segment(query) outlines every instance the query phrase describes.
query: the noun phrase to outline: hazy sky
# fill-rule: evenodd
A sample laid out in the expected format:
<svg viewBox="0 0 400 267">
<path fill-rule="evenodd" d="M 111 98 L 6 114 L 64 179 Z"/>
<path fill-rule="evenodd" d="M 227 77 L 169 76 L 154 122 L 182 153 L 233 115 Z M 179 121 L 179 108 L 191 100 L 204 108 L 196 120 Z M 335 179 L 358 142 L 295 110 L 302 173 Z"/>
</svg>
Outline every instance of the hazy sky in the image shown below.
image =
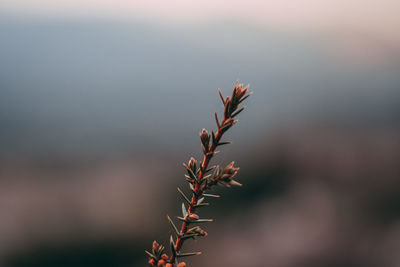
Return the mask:
<svg viewBox="0 0 400 267">
<path fill-rule="evenodd" d="M 138 18 L 165 25 L 170 25 L 174 22 L 179 24 L 212 22 L 212 21 L 236 19 L 240 22 L 272 30 L 317 34 L 325 39 L 329 46 L 345 48 L 346 52 L 341 51 L 340 54 L 346 58 L 346 53 L 370 59 L 389 59 L 398 58 L 400 49 L 400 34 L 398 28 L 400 24 L 400 0 L 304 0 L 300 1 L 268 0 L 248 0 L 244 1 L 232 0 L 204 0 L 200 1 L 180 0 L 158 1 L 110 0 L 3 0 L 0 3 L 0 12 L 12 15 L 33 15 L 43 18 L 65 17 L 80 18 L 94 18 L 131 19 Z"/>
<path fill-rule="evenodd" d="M 400 0 L 311 0 L 293 1 L 271 0 L 266 1 L 258 0 L 239 1 L 235 0 L 208 0 L 198 1 L 180 0 L 158 1 L 110 0 L 2 0 L 0 4 L 1 11 L 22 13 L 30 13 L 51 16 L 103 16 L 126 17 L 139 16 L 162 20 L 190 21 L 239 17 L 241 20 L 266 25 L 294 28 L 344 28 L 373 31 L 379 31 L 383 34 L 393 34 L 400 22 L 398 14 L 400 7 Z"/>
</svg>

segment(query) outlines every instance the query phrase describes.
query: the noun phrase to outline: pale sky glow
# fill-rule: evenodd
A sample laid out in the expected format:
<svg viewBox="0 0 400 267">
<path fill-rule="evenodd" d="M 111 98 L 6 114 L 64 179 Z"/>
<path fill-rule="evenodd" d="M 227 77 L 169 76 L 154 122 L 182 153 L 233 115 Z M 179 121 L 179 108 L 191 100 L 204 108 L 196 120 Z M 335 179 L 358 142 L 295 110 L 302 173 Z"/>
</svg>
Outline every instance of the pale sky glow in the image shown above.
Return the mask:
<svg viewBox="0 0 400 267">
<path fill-rule="evenodd" d="M 361 31 L 381 32 L 383 34 L 394 34 L 398 27 L 400 21 L 398 13 L 400 9 L 400 0 L 335 0 L 313 0 L 293 1 L 271 0 L 267 1 L 257 0 L 238 1 L 234 0 L 206 0 L 200 1 L 178 0 L 160 1 L 106 0 L 1 0 L 0 9 L 4 12 L 50 16 L 116 17 L 127 18 L 137 16 L 160 20 L 184 21 L 215 20 L 226 18 L 241 17 L 241 20 L 268 26 L 293 29 L 299 28 L 324 29 L 346 28 Z"/>
<path fill-rule="evenodd" d="M 302 33 L 313 32 L 327 37 L 327 40 L 333 38 L 333 42 L 342 42 L 359 54 L 359 48 L 363 49 L 360 54 L 366 53 L 371 57 L 376 53 L 382 55 L 382 53 L 397 54 L 400 49 L 400 36 L 399 32 L 400 18 L 399 14 L 400 6 L 400 0 L 304 0 L 300 1 L 268 0 L 248 0 L 244 1 L 232 0 L 204 0 L 200 1 L 180 0 L 159 1 L 112 0 L 2 0 L 0 4 L 0 14 L 32 15 L 47 18 L 61 17 L 84 18 L 93 18 L 132 19 L 138 18 L 147 20 L 157 23 L 171 22 L 181 24 L 210 22 L 227 19 L 231 20 L 237 18 L 241 22 L 280 31 L 293 31 Z"/>
</svg>

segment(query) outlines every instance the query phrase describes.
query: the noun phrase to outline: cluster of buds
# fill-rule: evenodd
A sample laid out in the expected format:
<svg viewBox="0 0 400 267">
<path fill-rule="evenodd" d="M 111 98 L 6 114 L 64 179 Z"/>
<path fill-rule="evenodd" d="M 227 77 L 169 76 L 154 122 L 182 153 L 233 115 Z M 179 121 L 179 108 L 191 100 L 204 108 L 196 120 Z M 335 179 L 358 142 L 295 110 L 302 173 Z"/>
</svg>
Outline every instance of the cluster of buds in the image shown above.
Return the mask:
<svg viewBox="0 0 400 267">
<path fill-rule="evenodd" d="M 186 169 L 188 173 L 188 175 L 185 175 L 187 181 L 193 184 L 194 181 L 197 180 L 197 175 L 198 171 L 197 166 L 197 161 L 192 157 L 191 157 L 187 165 L 185 163 L 183 164 Z"/>
<path fill-rule="evenodd" d="M 193 235 L 193 237 L 198 236 L 200 236 L 204 237 L 208 235 L 209 234 L 198 226 L 197 226 L 195 227 L 194 227 L 188 230 L 186 234 L 189 235 Z"/>
<path fill-rule="evenodd" d="M 229 96 L 225 98 L 223 97 L 221 91 L 219 91 L 220 95 L 221 98 L 224 105 L 224 118 L 226 119 L 236 117 L 244 108 L 237 110 L 238 109 L 240 105 L 245 99 L 251 95 L 251 93 L 246 95 L 247 91 L 248 91 L 249 85 L 243 88 L 243 84 L 239 84 L 236 82 L 234 86 L 234 90 L 233 90 L 231 98 L 229 98 Z"/>
<path fill-rule="evenodd" d="M 222 142 L 221 139 L 223 134 L 236 123 L 235 117 L 244 110 L 244 107 L 239 108 L 242 103 L 250 94 L 246 94 L 248 90 L 249 86 L 244 87 L 236 82 L 233 91 L 232 96 L 224 98 L 220 90 L 219 93 L 224 106 L 224 112 L 223 121 L 219 121 L 217 113 L 215 113 L 215 118 L 217 126 L 217 131 L 208 132 L 205 128 L 200 133 L 201 146 L 204 155 L 203 159 L 199 164 L 194 158 L 190 158 L 187 164 L 183 164 L 187 172 L 185 176 L 192 194 L 191 198 L 187 197 L 185 193 L 178 187 L 178 191 L 186 203 L 182 203 L 182 216 L 176 217 L 183 223 L 179 229 L 168 215 L 167 218 L 172 228 L 175 238 L 171 234 L 170 241 L 171 256 L 169 257 L 165 254 L 163 254 L 164 248 L 155 241 L 153 243 L 152 253 L 145 251 L 149 256 L 149 266 L 158 266 L 174 267 L 177 262 L 177 258 L 192 256 L 202 254 L 199 252 L 184 253 L 180 252 L 183 242 L 188 239 L 193 239 L 207 236 L 207 232 L 198 226 L 189 228 L 189 224 L 194 224 L 212 222 L 212 219 L 202 219 L 195 211 L 198 207 L 209 206 L 209 203 L 204 202 L 205 198 L 216 198 L 221 196 L 206 193 L 210 188 L 218 184 L 226 187 L 237 186 L 241 186 L 241 184 L 233 179 L 240 168 L 234 167 L 234 162 L 232 162 L 222 169 L 218 166 L 208 167 L 211 158 L 217 153 L 216 148 L 223 145 L 232 143 L 228 141 Z M 185 262 L 179 262 L 176 267 L 186 267 Z"/>
<path fill-rule="evenodd" d="M 234 167 L 234 161 L 233 161 L 227 165 L 222 171 L 221 168 L 217 167 L 214 173 L 215 173 L 213 177 L 209 179 L 208 184 L 209 187 L 215 184 L 220 184 L 227 187 L 234 186 L 242 186 L 242 184 L 238 182 L 233 179 L 234 177 L 237 173 L 240 168 L 236 167 Z"/>
<path fill-rule="evenodd" d="M 152 253 L 151 253 L 147 251 L 146 252 L 150 257 L 149 262 L 148 260 L 148 265 L 154 267 L 173 267 L 173 264 L 169 263 L 169 258 L 167 254 L 163 253 L 165 248 L 161 245 L 160 245 L 155 241 L 153 241 L 152 249 Z M 177 265 L 177 267 L 186 267 L 186 262 L 182 262 Z"/>
<path fill-rule="evenodd" d="M 163 253 L 165 249 L 165 247 L 159 244 L 155 241 L 153 241 L 152 248 L 152 253 L 151 253 L 147 251 L 145 252 L 150 256 L 149 263 L 148 261 L 149 266 L 158 266 L 156 267 L 162 266 L 166 266 L 168 258 L 169 258 L 167 254 Z M 173 266 L 169 266 L 167 267 L 171 267 Z"/>
</svg>

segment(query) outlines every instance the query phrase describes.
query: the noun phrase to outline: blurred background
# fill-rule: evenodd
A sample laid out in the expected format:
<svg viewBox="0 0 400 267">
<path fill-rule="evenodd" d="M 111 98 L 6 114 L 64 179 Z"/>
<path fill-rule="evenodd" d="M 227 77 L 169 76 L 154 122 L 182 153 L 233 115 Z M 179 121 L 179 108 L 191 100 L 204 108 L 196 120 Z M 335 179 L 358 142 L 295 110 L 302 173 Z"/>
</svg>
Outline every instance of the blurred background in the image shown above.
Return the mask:
<svg viewBox="0 0 400 267">
<path fill-rule="evenodd" d="M 181 202 L 175 187 L 185 185 L 182 164 L 192 156 L 200 158 L 199 130 L 214 128 L 213 112 L 223 110 L 217 94 L 217 88 L 230 95 L 235 80 L 251 85 L 254 94 L 247 102 L 248 109 L 240 115 L 239 122 L 226 136 L 234 145 L 224 147 L 213 163 L 224 164 L 234 159 L 241 168 L 238 178 L 244 187 L 217 190 L 224 197 L 212 201 L 212 206 L 200 212 L 205 217 L 213 217 L 215 222 L 206 226 L 209 237 L 185 244 L 185 251 L 203 251 L 202 255 L 189 259 L 189 266 L 274 267 L 377 266 L 400 267 L 400 67 L 399 0 L 282 1 L 194 1 L 58 0 L 1 0 L 0 5 L 0 266 L 15 267 L 146 266 L 145 249 L 150 249 L 154 239 L 166 244 L 171 232 L 165 214 L 179 215 Z"/>
</svg>

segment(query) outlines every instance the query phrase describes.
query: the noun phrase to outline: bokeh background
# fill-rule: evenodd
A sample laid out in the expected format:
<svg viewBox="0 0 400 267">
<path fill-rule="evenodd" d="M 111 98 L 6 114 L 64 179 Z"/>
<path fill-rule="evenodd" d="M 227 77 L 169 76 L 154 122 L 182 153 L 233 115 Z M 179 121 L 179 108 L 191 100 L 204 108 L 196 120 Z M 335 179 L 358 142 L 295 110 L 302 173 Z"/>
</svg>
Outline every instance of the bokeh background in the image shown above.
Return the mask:
<svg viewBox="0 0 400 267">
<path fill-rule="evenodd" d="M 226 96 L 231 92 L 235 80 L 250 84 L 254 94 L 247 102 L 248 109 L 240 115 L 239 122 L 227 135 L 234 145 L 224 147 L 214 162 L 222 165 L 234 159 L 241 168 L 238 180 L 245 185 L 241 189 L 221 190 L 222 198 L 212 201 L 212 208 L 204 209 L 201 214 L 216 220 L 206 227 L 209 234 L 207 238 L 185 245 L 186 251 L 202 251 L 203 255 L 191 258 L 189 266 L 266 266 L 271 267 L 400 266 L 400 67 L 399 0 L 282 1 L 210 1 L 133 1 L 1 0 L 0 5 L 0 267 L 145 266 L 147 260 L 143 249 L 149 249 L 154 239 L 166 244 L 171 231 L 164 215 L 179 215 L 181 202 L 175 188 L 184 184 L 182 163 L 191 156 L 200 157 L 199 130 L 214 128 L 213 111 L 223 109 L 216 93 L 219 86 Z"/>
</svg>

